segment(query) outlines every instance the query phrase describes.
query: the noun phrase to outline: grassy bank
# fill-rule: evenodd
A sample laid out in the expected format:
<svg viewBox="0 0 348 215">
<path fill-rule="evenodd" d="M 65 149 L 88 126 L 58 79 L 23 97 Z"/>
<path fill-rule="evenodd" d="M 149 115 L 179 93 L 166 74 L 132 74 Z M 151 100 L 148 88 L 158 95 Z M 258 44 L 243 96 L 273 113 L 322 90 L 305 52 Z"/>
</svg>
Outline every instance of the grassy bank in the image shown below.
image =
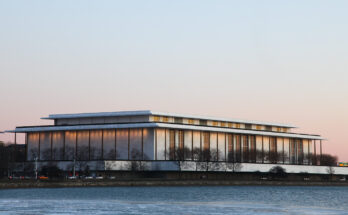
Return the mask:
<svg viewBox="0 0 348 215">
<path fill-rule="evenodd" d="M 0 181 L 0 189 L 28 188 L 52 188 L 75 187 L 97 187 L 120 186 L 249 186 L 247 185 L 254 186 L 348 186 L 348 182 L 326 181 L 328 182 L 308 181 L 248 181 L 226 180 L 162 180 L 164 179 L 158 180 L 149 179 L 147 180 L 144 179 L 140 180 L 73 180 L 51 181 L 38 181 L 34 180 L 12 181 Z"/>
</svg>

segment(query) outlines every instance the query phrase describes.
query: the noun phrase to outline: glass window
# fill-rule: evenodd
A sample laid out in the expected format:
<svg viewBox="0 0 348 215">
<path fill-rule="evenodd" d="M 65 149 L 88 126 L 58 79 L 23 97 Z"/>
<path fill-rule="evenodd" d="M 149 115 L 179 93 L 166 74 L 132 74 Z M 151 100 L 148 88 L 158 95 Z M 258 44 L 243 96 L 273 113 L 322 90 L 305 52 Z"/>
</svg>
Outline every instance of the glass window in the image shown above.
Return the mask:
<svg viewBox="0 0 348 215">
<path fill-rule="evenodd" d="M 297 151 L 297 163 L 299 164 L 303 164 L 303 144 L 301 139 L 296 139 Z"/>
<path fill-rule="evenodd" d="M 201 156 L 201 135 L 200 131 L 193 131 L 193 152 L 194 160 L 200 160 Z"/>
<path fill-rule="evenodd" d="M 192 147 L 193 143 L 192 140 L 193 142 L 192 135 L 192 131 L 188 130 L 185 130 L 184 133 L 184 146 L 185 160 L 192 160 Z"/>
<path fill-rule="evenodd" d="M 277 137 L 277 153 L 278 161 L 276 162 L 281 163 L 283 163 L 284 160 L 282 159 L 284 158 L 283 155 L 283 138 L 279 137 Z"/>
<path fill-rule="evenodd" d="M 64 156 L 63 158 L 64 152 L 64 132 L 53 132 L 52 135 L 52 159 L 55 160 L 64 160 Z"/>
<path fill-rule="evenodd" d="M 104 159 L 116 159 L 116 150 L 115 145 L 116 141 L 115 130 L 104 130 L 103 137 L 103 155 Z"/>
<path fill-rule="evenodd" d="M 255 136 L 249 136 L 249 148 L 250 148 L 249 152 L 250 158 L 250 162 L 255 163 L 256 163 L 256 141 Z"/>
<path fill-rule="evenodd" d="M 184 148 L 183 135 L 183 131 L 179 130 L 175 130 L 175 147 L 174 151 L 175 149 L 174 155 L 175 153 L 175 160 L 181 160 L 179 161 L 185 160 L 184 155 Z"/>
<path fill-rule="evenodd" d="M 173 130 L 169 130 L 169 148 L 166 148 L 170 150 L 168 151 L 167 151 L 169 159 L 170 160 L 175 160 L 175 131 Z"/>
<path fill-rule="evenodd" d="M 142 160 L 142 129 L 136 128 L 132 129 L 130 129 L 130 141 L 129 146 L 130 146 L 129 150 L 130 156 L 130 160 Z"/>
<path fill-rule="evenodd" d="M 89 131 L 78 131 L 77 134 L 77 155 L 76 160 L 89 160 Z M 93 153 L 93 150 L 92 151 Z"/>
<path fill-rule="evenodd" d="M 164 116 L 163 118 L 162 116 L 162 121 L 165 122 L 169 122 L 169 117 Z"/>
<path fill-rule="evenodd" d="M 246 135 L 241 135 L 241 139 L 242 153 L 242 162 L 249 162 L 249 146 L 248 139 Z"/>
<path fill-rule="evenodd" d="M 72 160 L 76 159 L 75 155 L 76 151 L 76 131 L 65 131 L 65 160 Z"/>
<path fill-rule="evenodd" d="M 157 142 L 156 141 L 157 151 L 157 160 L 165 160 L 165 129 L 156 129 L 157 138 L 156 140 Z"/>
<path fill-rule="evenodd" d="M 165 129 L 165 140 L 166 138 L 165 143 L 166 144 L 165 147 L 166 151 L 165 156 L 166 160 L 170 160 L 170 155 L 169 157 L 170 153 L 170 131 L 169 129 Z"/>
<path fill-rule="evenodd" d="M 297 163 L 296 160 L 297 162 L 296 155 L 296 143 L 294 139 L 290 139 L 290 162 L 291 164 L 295 164 Z"/>
<path fill-rule="evenodd" d="M 177 124 L 182 124 L 183 123 L 183 119 L 181 118 L 174 118 L 174 122 Z"/>
<path fill-rule="evenodd" d="M 285 138 L 283 139 L 284 141 L 284 160 L 286 164 L 289 164 L 290 162 L 290 142 L 289 138 Z"/>
<path fill-rule="evenodd" d="M 256 162 L 261 163 L 263 162 L 263 149 L 262 136 L 256 136 Z"/>
<path fill-rule="evenodd" d="M 270 153 L 270 141 L 268 136 L 263 136 L 263 155 L 264 163 L 270 163 L 269 155 Z"/>
<path fill-rule="evenodd" d="M 309 164 L 309 155 L 308 151 L 309 153 L 309 147 L 308 149 L 309 145 L 308 142 L 310 142 L 306 139 L 304 139 L 303 142 L 303 155 L 304 155 L 303 159 L 303 163 L 305 164 Z"/>
<path fill-rule="evenodd" d="M 218 154 L 218 160 L 220 161 L 224 161 L 226 160 L 225 155 L 226 155 L 225 151 L 226 153 L 225 137 L 225 133 L 218 133 L 218 145 L 217 149 L 218 153 L 217 156 Z"/>
<path fill-rule="evenodd" d="M 27 154 L 28 152 L 27 156 L 28 160 L 34 160 L 36 157 L 38 160 L 39 152 L 39 133 L 27 133 Z"/>
<path fill-rule="evenodd" d="M 271 164 L 272 163 L 277 163 L 278 159 L 277 148 L 276 137 L 272 137 L 268 138 L 270 139 L 270 151 L 269 155 L 271 156 L 269 156 Z"/>
<path fill-rule="evenodd" d="M 155 158 L 154 156 L 155 154 L 154 148 L 155 150 L 154 129 L 152 128 L 143 128 L 142 134 L 143 136 L 143 159 L 146 160 L 154 160 Z M 161 146 L 164 147 L 164 144 Z"/>
<path fill-rule="evenodd" d="M 234 152 L 233 139 L 233 135 L 231 134 L 227 134 L 227 151 L 228 149 L 227 160 L 229 162 L 234 162 Z"/>
<path fill-rule="evenodd" d="M 116 132 L 116 145 L 117 159 L 122 160 L 128 160 L 128 129 L 117 129 Z"/>
<path fill-rule="evenodd" d="M 199 120 L 199 124 L 203 126 L 206 126 L 207 124 L 207 120 Z M 192 123 L 190 123 L 190 122 L 189 120 L 189 124 L 192 124 L 193 124 L 193 120 L 192 119 Z"/>
<path fill-rule="evenodd" d="M 51 160 L 51 133 L 47 132 L 41 132 L 40 135 L 40 160 Z"/>
<path fill-rule="evenodd" d="M 240 135 L 234 135 L 234 141 L 235 157 L 235 161 L 237 162 L 241 162 L 242 151 L 240 150 L 242 150 L 241 143 L 241 139 Z"/>
<path fill-rule="evenodd" d="M 90 133 L 90 159 L 93 160 L 98 160 L 102 159 L 102 137 L 103 135 L 102 130 L 91 130 Z M 87 141 L 88 143 L 88 140 Z"/>
<path fill-rule="evenodd" d="M 205 160 L 212 161 L 216 161 L 217 159 L 217 133 L 213 132 L 211 132 L 210 135 L 210 146 L 209 144 L 207 148 L 206 149 L 206 144 L 204 144 L 204 150 L 208 150 L 209 151 L 210 149 L 210 157 L 206 157 Z"/>
<path fill-rule="evenodd" d="M 313 160 L 313 156 L 312 155 L 313 151 L 312 144 L 313 146 L 313 141 L 312 140 L 308 140 L 309 147 L 308 145 L 309 150 L 308 153 L 309 161 L 308 161 L 311 166 L 313 163 L 312 164 Z"/>
</svg>

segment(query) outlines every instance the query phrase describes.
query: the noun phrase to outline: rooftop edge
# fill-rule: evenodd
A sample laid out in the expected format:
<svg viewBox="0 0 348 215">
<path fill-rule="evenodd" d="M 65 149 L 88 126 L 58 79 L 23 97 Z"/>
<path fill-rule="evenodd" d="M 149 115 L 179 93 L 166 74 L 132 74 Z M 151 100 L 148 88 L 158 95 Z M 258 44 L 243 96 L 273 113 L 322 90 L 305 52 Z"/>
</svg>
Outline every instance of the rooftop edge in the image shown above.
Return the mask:
<svg viewBox="0 0 348 215">
<path fill-rule="evenodd" d="M 194 119 L 211 120 L 242 123 L 261 125 L 265 125 L 282 127 L 291 128 L 296 128 L 298 127 L 288 124 L 274 123 L 257 121 L 249 120 L 234 119 L 217 117 L 203 116 L 183 114 L 173 113 L 160 112 L 148 110 L 141 110 L 139 111 L 129 111 L 107 112 L 84 113 L 66 114 L 51 114 L 47 117 L 43 117 L 40 119 L 48 119 L 52 120 L 57 119 L 70 119 L 79 118 L 98 117 L 102 117 L 125 116 L 130 116 L 151 115 L 155 115 L 171 117 L 178 117 Z"/>
</svg>

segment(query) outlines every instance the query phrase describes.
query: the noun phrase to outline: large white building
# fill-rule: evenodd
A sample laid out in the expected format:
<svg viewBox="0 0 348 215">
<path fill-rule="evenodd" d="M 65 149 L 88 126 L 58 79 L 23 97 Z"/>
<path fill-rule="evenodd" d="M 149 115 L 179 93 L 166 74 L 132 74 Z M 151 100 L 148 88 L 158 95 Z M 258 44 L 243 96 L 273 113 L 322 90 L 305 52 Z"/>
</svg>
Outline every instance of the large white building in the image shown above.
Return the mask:
<svg viewBox="0 0 348 215">
<path fill-rule="evenodd" d="M 131 160 L 154 161 L 177 161 L 251 163 L 311 165 L 318 164 L 316 157 L 321 154 L 321 146 L 323 138 L 318 135 L 292 133 L 292 125 L 220 118 L 156 112 L 152 111 L 124 111 L 120 112 L 85 113 L 75 114 L 54 114 L 41 119 L 54 120 L 54 125 L 18 127 L 10 132 L 21 133 L 26 133 L 26 155 L 28 161 L 36 160 L 43 161 L 70 161 L 74 160 L 95 161 L 127 161 Z"/>
</svg>

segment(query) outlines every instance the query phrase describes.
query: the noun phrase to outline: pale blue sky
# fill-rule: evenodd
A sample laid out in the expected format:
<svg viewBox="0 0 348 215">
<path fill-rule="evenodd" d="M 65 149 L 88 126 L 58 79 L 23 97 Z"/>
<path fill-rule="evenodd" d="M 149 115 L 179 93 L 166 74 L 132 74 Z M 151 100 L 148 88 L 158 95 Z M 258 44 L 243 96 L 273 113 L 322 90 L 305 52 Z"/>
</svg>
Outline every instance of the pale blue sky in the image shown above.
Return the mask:
<svg viewBox="0 0 348 215">
<path fill-rule="evenodd" d="M 0 130 L 11 129 L 17 125 L 24 125 L 49 123 L 38 119 L 50 113 L 66 113 L 149 109 L 163 111 L 288 123 L 300 126 L 303 132 L 320 134 L 329 139 L 323 148 L 327 152 L 339 155 L 341 160 L 348 160 L 348 84 L 348 1 L 147 1 L 0 1 L 0 123 Z M 11 134 L 0 135 L 0 140 L 9 140 Z"/>
</svg>

